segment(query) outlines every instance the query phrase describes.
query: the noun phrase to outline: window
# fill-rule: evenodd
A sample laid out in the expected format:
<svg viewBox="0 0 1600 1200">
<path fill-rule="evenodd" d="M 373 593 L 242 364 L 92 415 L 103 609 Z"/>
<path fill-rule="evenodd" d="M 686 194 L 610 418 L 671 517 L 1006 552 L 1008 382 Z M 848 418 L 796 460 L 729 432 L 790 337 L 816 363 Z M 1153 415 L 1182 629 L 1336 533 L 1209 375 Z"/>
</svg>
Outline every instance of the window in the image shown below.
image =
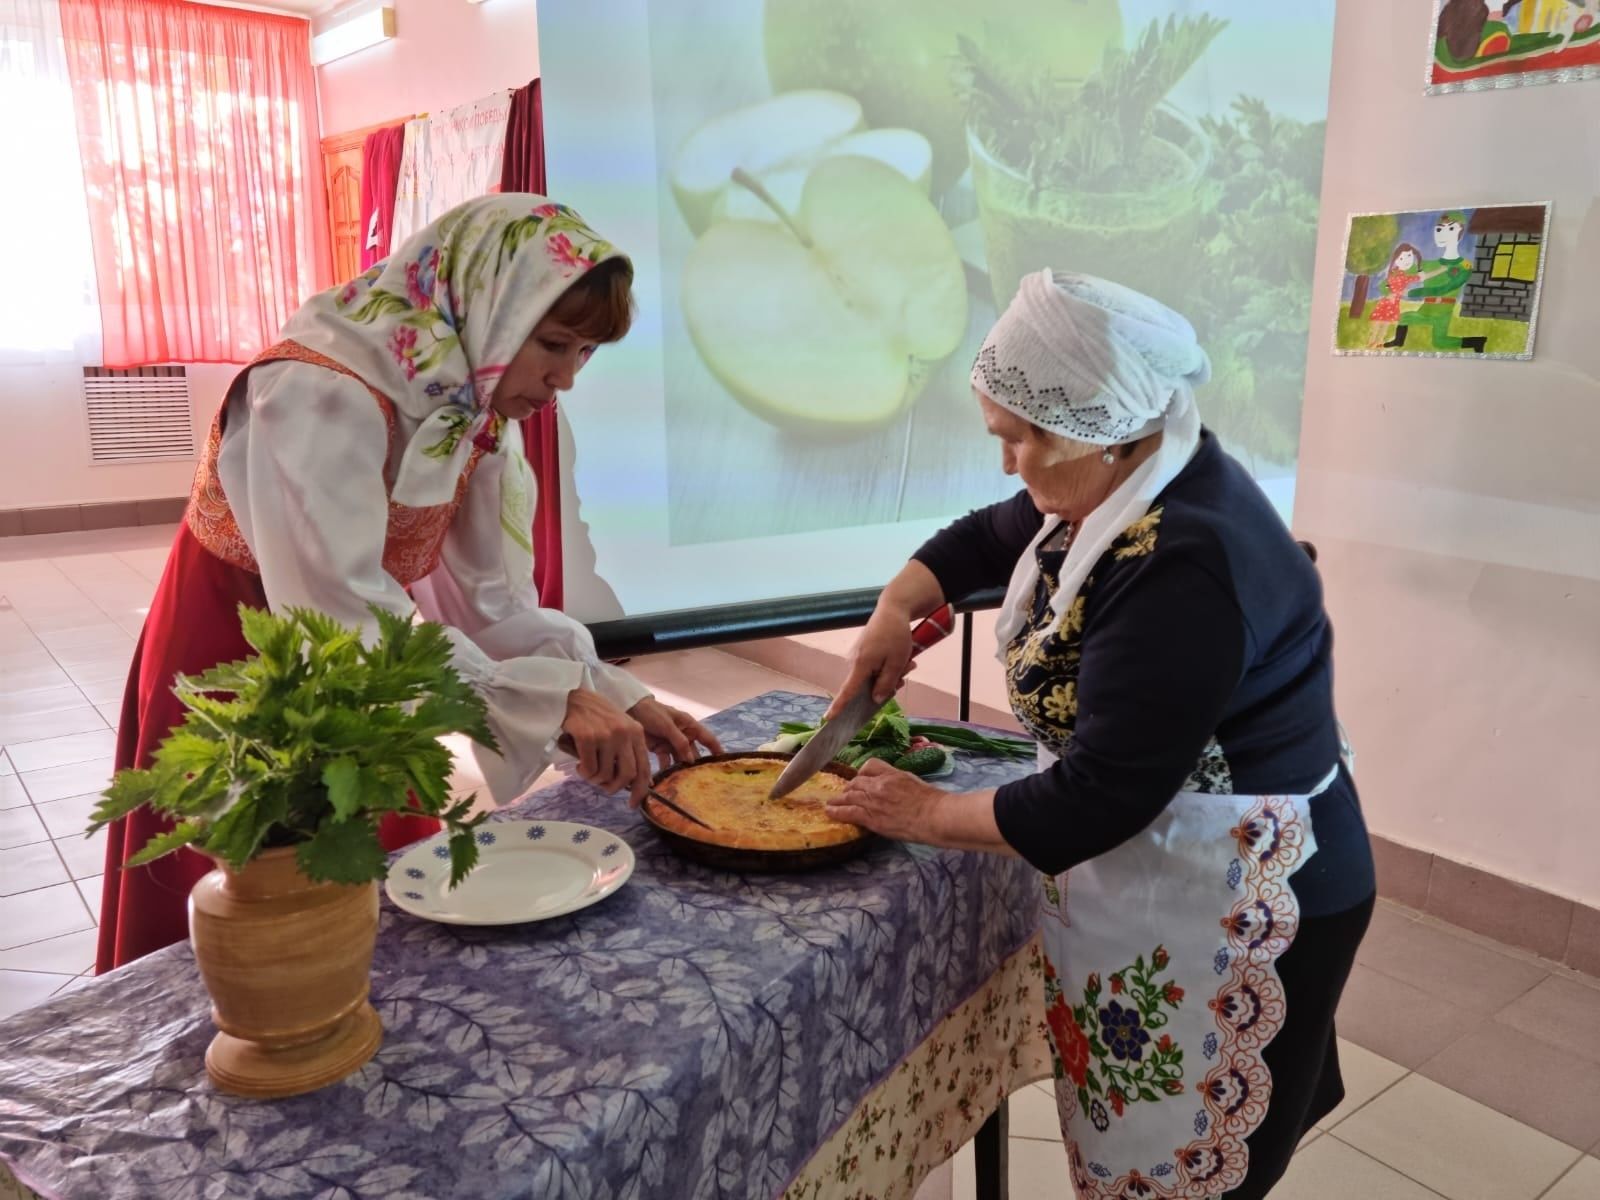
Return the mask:
<svg viewBox="0 0 1600 1200">
<path fill-rule="evenodd" d="M 329 246 L 307 21 L 298 18 L 167 0 L 54 0 L 59 3 L 94 250 L 105 365 L 119 367 L 165 362 L 245 362 L 266 347 L 306 297 L 329 283 Z"/>
<path fill-rule="evenodd" d="M 1496 248 L 1491 274 L 1494 279 L 1532 283 L 1537 281 L 1540 257 L 1540 247 L 1535 244 L 1517 244 L 1503 243 Z"/>
<path fill-rule="evenodd" d="M 7 185 L 0 187 L 0 226 L 11 232 L 5 261 L 6 278 L 0 288 L 0 362 L 91 361 L 98 356 L 99 340 L 91 239 L 75 125 L 72 91 L 65 64 L 57 0 L 0 0 L 0 131 L 0 161 L 6 164 Z"/>
<path fill-rule="evenodd" d="M 1531 283 L 1537 280 L 1540 257 L 1540 247 L 1532 244 L 1523 244 L 1515 247 L 1509 273 L 1512 279 Z"/>
</svg>

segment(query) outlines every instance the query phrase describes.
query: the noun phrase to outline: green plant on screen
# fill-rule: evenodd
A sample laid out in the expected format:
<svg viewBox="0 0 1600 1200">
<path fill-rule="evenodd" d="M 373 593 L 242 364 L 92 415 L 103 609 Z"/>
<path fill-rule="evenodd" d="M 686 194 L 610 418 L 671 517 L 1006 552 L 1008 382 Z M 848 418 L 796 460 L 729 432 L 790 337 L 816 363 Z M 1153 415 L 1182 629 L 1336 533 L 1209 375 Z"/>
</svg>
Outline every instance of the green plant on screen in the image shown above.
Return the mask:
<svg viewBox="0 0 1600 1200">
<path fill-rule="evenodd" d="M 1081 81 L 1096 67 L 1105 48 L 1122 44 L 1123 26 L 1119 0 L 765 0 L 763 37 L 769 80 L 776 93 L 801 88 L 829 88 L 857 97 L 873 126 L 911 128 L 927 136 L 933 151 L 932 189 L 938 196 L 965 171 L 967 110 L 953 78 L 959 39 L 965 37 L 984 51 L 1014 64 L 1018 72 L 1029 77 Z"/>
</svg>

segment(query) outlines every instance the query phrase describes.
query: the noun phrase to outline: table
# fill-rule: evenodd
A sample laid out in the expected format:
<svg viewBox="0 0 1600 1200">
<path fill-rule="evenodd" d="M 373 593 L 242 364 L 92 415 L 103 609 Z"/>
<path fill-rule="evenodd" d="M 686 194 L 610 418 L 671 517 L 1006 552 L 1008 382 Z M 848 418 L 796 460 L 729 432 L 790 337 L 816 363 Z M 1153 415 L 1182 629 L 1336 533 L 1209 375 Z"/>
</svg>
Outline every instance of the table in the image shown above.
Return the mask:
<svg viewBox="0 0 1600 1200">
<path fill-rule="evenodd" d="M 503 816 L 598 823 L 625 837 L 639 856 L 634 879 L 602 904 L 551 922 L 486 930 L 419 922 L 383 903 L 372 996 L 387 1031 L 377 1058 L 343 1082 L 308 1096 L 265 1104 L 217 1094 L 205 1080 L 202 1055 L 212 1034 L 207 1001 L 187 945 L 174 946 L 0 1024 L 0 1161 L 33 1193 L 55 1199 L 323 1196 L 335 1200 L 526 1197 L 558 1199 L 910 1196 L 923 1176 L 967 1138 L 1011 1090 L 1047 1073 L 1037 976 L 1037 875 L 1020 860 L 889 844 L 850 864 L 805 876 L 737 876 L 690 865 L 670 854 L 637 816 L 575 779 L 535 794 Z M 821 699 L 769 692 L 710 719 L 730 749 L 755 747 L 783 721 L 819 717 Z M 946 786 L 961 791 L 996 785 L 1026 772 L 1027 765 L 964 757 Z"/>
</svg>

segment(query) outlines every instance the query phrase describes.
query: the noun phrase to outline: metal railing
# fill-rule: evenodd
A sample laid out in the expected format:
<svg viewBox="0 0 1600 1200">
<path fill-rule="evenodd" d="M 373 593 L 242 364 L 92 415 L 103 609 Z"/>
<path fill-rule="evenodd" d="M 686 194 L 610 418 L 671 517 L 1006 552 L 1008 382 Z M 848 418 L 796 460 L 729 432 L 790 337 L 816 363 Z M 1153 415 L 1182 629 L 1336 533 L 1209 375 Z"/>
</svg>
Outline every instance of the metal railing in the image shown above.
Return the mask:
<svg viewBox="0 0 1600 1200">
<path fill-rule="evenodd" d="M 820 595 L 715 606 L 598 622 L 588 625 L 601 658 L 614 661 L 642 655 L 855 627 L 864 624 L 873 612 L 880 590 L 861 589 Z M 963 616 L 958 719 L 969 720 L 973 612 L 999 607 L 1005 591 L 997 588 L 971 594 L 953 606 Z"/>
</svg>

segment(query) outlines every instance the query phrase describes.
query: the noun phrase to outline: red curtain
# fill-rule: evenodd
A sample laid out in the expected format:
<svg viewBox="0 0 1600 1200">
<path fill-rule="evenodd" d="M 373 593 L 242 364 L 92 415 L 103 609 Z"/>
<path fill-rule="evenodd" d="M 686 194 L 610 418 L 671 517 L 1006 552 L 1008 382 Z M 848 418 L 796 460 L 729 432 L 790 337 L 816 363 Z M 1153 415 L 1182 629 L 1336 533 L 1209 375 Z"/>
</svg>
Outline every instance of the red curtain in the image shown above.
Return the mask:
<svg viewBox="0 0 1600 1200">
<path fill-rule="evenodd" d="M 359 265 L 363 271 L 389 255 L 391 248 L 392 221 L 406 126 L 402 123 L 372 133 L 363 141 L 363 162 L 361 182 L 361 246 Z"/>
<path fill-rule="evenodd" d="M 104 332 L 104 364 L 119 367 L 161 362 L 247 362 L 266 346 L 305 298 L 331 283 L 331 251 L 321 166 L 316 88 L 305 20 L 171 0 L 60 0 L 66 56 L 73 87 Z"/>
<path fill-rule="evenodd" d="M 537 481 L 537 506 L 533 534 L 535 557 L 535 581 L 542 606 L 559 609 L 563 606 L 561 488 L 556 411 L 553 406 L 523 422 L 526 454 Z M 505 149 L 500 191 L 547 195 L 542 130 L 542 105 L 539 79 L 513 92 Z"/>
</svg>

